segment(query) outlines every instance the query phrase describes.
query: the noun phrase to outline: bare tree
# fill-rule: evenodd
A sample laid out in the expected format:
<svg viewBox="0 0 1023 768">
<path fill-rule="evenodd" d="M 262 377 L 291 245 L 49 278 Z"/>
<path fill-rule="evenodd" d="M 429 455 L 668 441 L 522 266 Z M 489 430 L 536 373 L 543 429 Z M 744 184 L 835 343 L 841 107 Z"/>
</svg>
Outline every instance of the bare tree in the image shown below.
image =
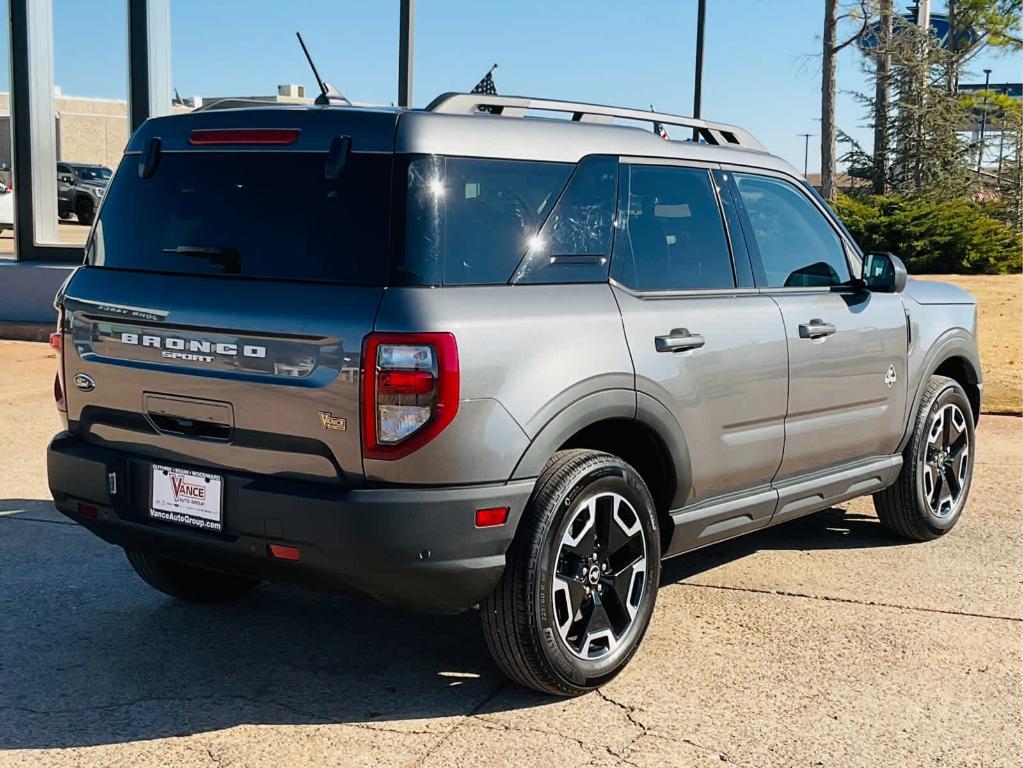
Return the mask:
<svg viewBox="0 0 1023 768">
<path fill-rule="evenodd" d="M 846 47 L 861 37 L 869 22 L 869 0 L 860 0 L 858 13 L 839 14 L 841 0 L 825 0 L 825 12 L 823 46 L 821 100 L 821 194 L 828 200 L 834 200 L 836 192 L 835 180 L 836 170 L 835 150 L 836 142 L 835 106 L 836 92 L 836 81 L 835 76 L 838 53 Z M 859 15 L 862 20 L 862 25 L 857 32 L 844 42 L 838 43 L 837 38 L 838 25 L 842 20 Z"/>
</svg>

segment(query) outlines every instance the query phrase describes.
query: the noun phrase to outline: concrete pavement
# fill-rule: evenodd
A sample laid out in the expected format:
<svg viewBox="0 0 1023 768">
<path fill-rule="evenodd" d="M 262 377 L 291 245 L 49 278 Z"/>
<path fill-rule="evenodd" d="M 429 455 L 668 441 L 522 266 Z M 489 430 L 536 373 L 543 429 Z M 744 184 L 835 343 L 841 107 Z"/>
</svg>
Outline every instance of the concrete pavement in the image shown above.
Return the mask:
<svg viewBox="0 0 1023 768">
<path fill-rule="evenodd" d="M 44 345 L 0 343 L 0 454 L 5 471 L 0 484 L 0 766 L 583 766 L 1019 766 L 1023 760 L 1023 716 L 1021 712 L 1023 421 L 1007 417 L 983 417 L 972 498 L 960 525 L 946 538 L 927 544 L 902 544 L 883 533 L 867 499 L 667 562 L 654 620 L 642 648 L 622 677 L 595 694 L 565 702 L 525 692 L 506 682 L 488 658 L 474 614 L 449 619 L 411 616 L 352 599 L 269 585 L 228 606 L 185 606 L 153 592 L 134 576 L 122 554 L 57 515 L 48 501 L 42 450 L 57 425 L 50 393 L 53 363 Z"/>
</svg>

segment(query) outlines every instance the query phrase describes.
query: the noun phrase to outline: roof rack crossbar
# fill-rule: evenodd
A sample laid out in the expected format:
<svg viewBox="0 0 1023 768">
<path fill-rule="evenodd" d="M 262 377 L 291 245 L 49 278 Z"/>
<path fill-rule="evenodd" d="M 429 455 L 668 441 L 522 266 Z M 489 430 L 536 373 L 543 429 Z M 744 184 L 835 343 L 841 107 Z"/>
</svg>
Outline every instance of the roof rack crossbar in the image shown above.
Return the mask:
<svg viewBox="0 0 1023 768">
<path fill-rule="evenodd" d="M 703 140 L 712 145 L 740 147 L 757 151 L 766 151 L 762 144 L 749 132 L 737 126 L 707 121 L 701 119 L 636 109 L 528 97 L 461 93 L 446 93 L 437 97 L 426 107 L 427 111 L 439 113 L 467 115 L 474 114 L 496 114 L 508 117 L 523 117 L 530 110 L 570 113 L 573 121 L 582 122 L 609 123 L 616 118 L 690 128 L 695 129 Z"/>
</svg>

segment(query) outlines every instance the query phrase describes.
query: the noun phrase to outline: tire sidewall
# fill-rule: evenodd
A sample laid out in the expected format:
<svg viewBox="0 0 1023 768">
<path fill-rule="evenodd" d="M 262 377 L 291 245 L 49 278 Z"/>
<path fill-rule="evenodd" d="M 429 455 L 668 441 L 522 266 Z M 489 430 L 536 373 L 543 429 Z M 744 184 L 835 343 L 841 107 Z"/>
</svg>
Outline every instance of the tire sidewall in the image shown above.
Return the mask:
<svg viewBox="0 0 1023 768">
<path fill-rule="evenodd" d="M 645 633 L 654 608 L 660 570 L 659 533 L 653 501 L 644 483 L 629 465 L 608 456 L 606 464 L 584 468 L 567 483 L 567 489 L 557 497 L 540 545 L 537 561 L 537 574 L 530 598 L 537 618 L 539 649 L 559 677 L 571 686 L 587 689 L 598 687 L 621 671 L 634 654 Z M 566 648 L 556 628 L 552 595 L 552 587 L 559 543 L 566 526 L 581 502 L 592 495 L 609 491 L 620 494 L 632 505 L 640 521 L 646 541 L 647 557 L 643 600 L 626 636 L 615 651 L 599 660 L 589 661 L 579 658 Z"/>
<path fill-rule="evenodd" d="M 935 535 L 944 534 L 955 525 L 961 515 L 967 501 L 972 482 L 976 450 L 974 419 L 972 409 L 965 393 L 957 383 L 950 381 L 948 385 L 941 389 L 927 405 L 926 417 L 919 422 L 915 450 L 912 459 L 915 463 L 915 499 L 917 511 L 925 526 Z M 951 514 L 941 518 L 932 512 L 927 502 L 924 487 L 924 475 L 921 462 L 927 451 L 927 436 L 937 411 L 949 404 L 956 404 L 963 413 L 966 420 L 969 446 L 967 473 L 963 490 Z"/>
</svg>

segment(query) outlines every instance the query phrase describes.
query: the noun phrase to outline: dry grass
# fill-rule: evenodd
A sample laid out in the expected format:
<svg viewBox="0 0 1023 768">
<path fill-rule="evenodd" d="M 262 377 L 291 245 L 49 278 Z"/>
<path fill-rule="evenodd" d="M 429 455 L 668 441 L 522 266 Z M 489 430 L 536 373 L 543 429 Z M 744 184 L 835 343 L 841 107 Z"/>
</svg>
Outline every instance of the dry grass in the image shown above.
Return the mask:
<svg viewBox="0 0 1023 768">
<path fill-rule="evenodd" d="M 983 412 L 1020 415 L 1023 410 L 1023 275 L 921 275 L 916 277 L 952 283 L 971 293 L 978 302 L 978 331 L 984 379 L 984 395 Z"/>
</svg>

